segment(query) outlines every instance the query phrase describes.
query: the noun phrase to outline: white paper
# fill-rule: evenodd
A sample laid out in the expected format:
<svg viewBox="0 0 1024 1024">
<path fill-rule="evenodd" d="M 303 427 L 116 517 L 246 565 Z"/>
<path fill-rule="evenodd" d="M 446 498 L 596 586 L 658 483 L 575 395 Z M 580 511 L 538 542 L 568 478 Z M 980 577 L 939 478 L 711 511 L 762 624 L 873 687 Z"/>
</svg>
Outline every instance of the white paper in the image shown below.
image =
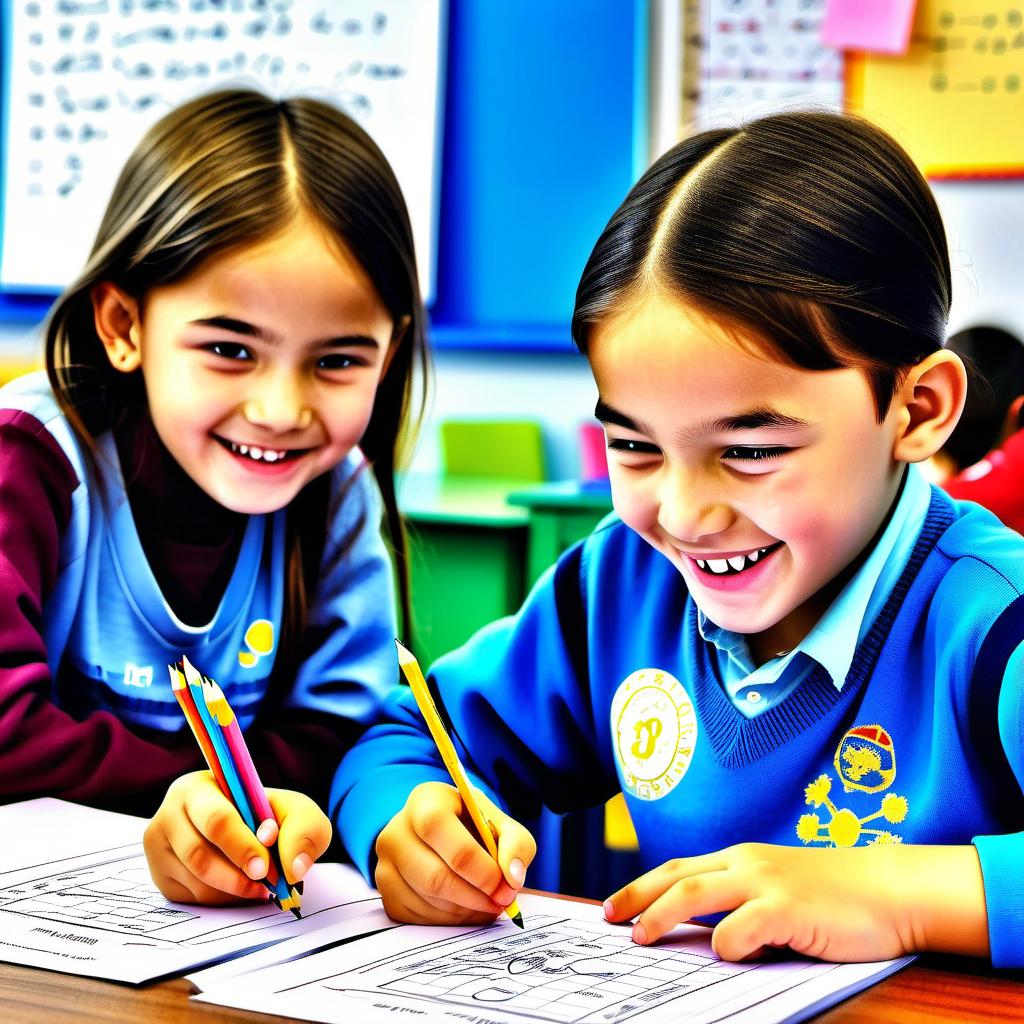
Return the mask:
<svg viewBox="0 0 1024 1024">
<path fill-rule="evenodd" d="M 409 207 L 424 294 L 431 297 L 441 126 L 445 8 L 443 0 L 162 0 L 8 0 L 3 24 L 6 118 L 1 282 L 11 288 L 62 288 L 80 273 L 119 171 L 146 129 L 159 117 L 188 98 L 222 85 L 257 87 L 275 96 L 310 95 L 336 102 L 368 131 L 391 162 Z"/>
<path fill-rule="evenodd" d="M 0 847 L 0 872 L 39 865 L 43 860 L 47 862 L 122 845 L 141 842 L 147 819 L 88 807 L 53 798 L 39 798 L 0 806 L 0 827 L 3 837 Z"/>
<path fill-rule="evenodd" d="M 200 907 L 168 902 L 153 885 L 139 842 L 96 849 L 97 830 L 81 827 L 90 813 L 100 822 L 105 812 L 68 811 L 69 835 L 79 835 L 84 854 L 55 860 L 43 842 L 38 845 L 32 864 L 0 871 L 0 960 L 88 976 L 136 983 L 193 968 L 327 926 L 343 922 L 352 934 L 380 926 L 372 914 L 363 930 L 358 922 L 368 912 L 379 911 L 380 899 L 351 865 L 315 864 L 304 883 L 301 921 L 270 903 L 227 908 Z M 58 801 L 34 801 L 35 809 L 24 804 L 0 809 L 0 832 L 7 833 L 9 823 L 16 822 L 26 836 L 42 834 L 31 826 L 33 819 L 52 822 L 66 806 Z M 146 820 L 134 819 L 139 837 Z"/>
<path fill-rule="evenodd" d="M 633 1020 L 641 1016 L 644 1022 L 692 1021 L 704 1024 L 725 1020 L 763 1024 L 770 1021 L 798 1020 L 902 966 L 911 959 L 859 965 L 838 965 L 798 959 L 781 962 L 735 964 L 719 960 L 711 950 L 709 929 L 686 925 L 673 933 L 673 941 L 646 948 L 633 944 L 629 928 L 607 923 L 596 906 L 530 895 L 519 899 L 526 926 L 522 931 L 504 919 L 489 927 L 469 929 L 403 926 L 271 967 L 210 988 L 194 999 L 214 1004 L 334 1024 L 410 1019 L 480 1024 L 576 1024 Z"/>
</svg>

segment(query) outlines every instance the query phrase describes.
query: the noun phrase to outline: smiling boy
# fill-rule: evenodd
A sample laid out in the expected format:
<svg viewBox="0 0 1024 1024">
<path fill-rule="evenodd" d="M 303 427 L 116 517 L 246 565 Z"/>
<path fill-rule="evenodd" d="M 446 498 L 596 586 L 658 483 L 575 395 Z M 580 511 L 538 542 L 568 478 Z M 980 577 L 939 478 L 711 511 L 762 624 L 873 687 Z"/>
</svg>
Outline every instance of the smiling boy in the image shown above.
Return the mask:
<svg viewBox="0 0 1024 1024">
<path fill-rule="evenodd" d="M 941 221 L 925 182 L 893 141 L 867 124 L 831 114 L 790 114 L 694 136 L 662 157 L 635 186 L 596 244 L 579 288 L 572 329 L 597 381 L 617 521 L 607 522 L 543 576 L 516 617 L 493 624 L 433 668 L 434 681 L 484 790 L 522 817 L 543 803 L 557 811 L 595 805 L 623 789 L 648 871 L 605 901 L 609 920 L 633 919 L 636 942 L 651 943 L 691 916 L 725 913 L 712 938 L 719 956 L 740 960 L 775 945 L 831 960 L 873 960 L 926 949 L 989 957 L 1002 966 L 1024 964 L 1022 862 L 1023 755 L 1024 544 L 987 513 L 930 489 L 915 466 L 942 447 L 963 407 L 966 383 L 960 358 L 943 348 L 950 273 Z M 495 806 L 500 868 L 474 841 L 408 694 L 397 695 L 390 723 L 373 728 L 342 764 L 331 798 L 342 834 L 356 862 L 374 876 L 391 916 L 407 921 L 474 922 L 493 916 L 515 896 L 534 851 L 532 836 Z"/>
</svg>

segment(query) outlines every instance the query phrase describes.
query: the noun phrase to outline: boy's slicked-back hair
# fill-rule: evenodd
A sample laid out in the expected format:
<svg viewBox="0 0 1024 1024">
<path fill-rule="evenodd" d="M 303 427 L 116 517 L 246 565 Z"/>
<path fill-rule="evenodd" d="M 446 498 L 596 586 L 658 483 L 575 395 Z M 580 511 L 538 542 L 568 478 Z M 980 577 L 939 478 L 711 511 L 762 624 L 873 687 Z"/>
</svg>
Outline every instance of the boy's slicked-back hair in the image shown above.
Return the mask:
<svg viewBox="0 0 1024 1024">
<path fill-rule="evenodd" d="M 45 355 L 50 382 L 72 425 L 92 451 L 95 435 L 117 425 L 119 415 L 144 401 L 141 373 L 123 374 L 111 366 L 95 328 L 91 291 L 97 283 L 109 280 L 143 303 L 149 290 L 181 280 L 211 258 L 235 248 L 267 240 L 304 215 L 319 223 L 362 267 L 400 335 L 361 444 L 383 493 L 389 530 L 404 582 L 405 545 L 394 494 L 394 469 L 410 440 L 407 423 L 417 424 L 422 407 L 422 391 L 413 402 L 414 367 L 419 367 L 421 387 L 426 388 L 425 316 L 418 283 L 412 229 L 402 192 L 388 161 L 366 132 L 351 118 L 327 102 L 309 98 L 273 99 L 252 89 L 224 89 L 195 98 L 168 113 L 149 130 L 129 158 L 118 179 L 84 270 L 55 303 L 46 326 Z M 289 513 L 298 553 L 305 491 Z M 306 580 L 315 580 L 317 566 L 305 565 Z M 300 584 L 295 590 L 300 606 L 306 601 Z M 316 561 L 308 543 L 302 559 Z M 408 595 L 403 584 L 403 605 L 408 616 Z M 291 557 L 289 576 L 299 568 Z"/>
<path fill-rule="evenodd" d="M 571 328 L 576 345 L 586 354 L 592 329 L 653 292 L 673 297 L 729 328 L 738 341 L 795 367 L 814 370 L 861 367 L 869 379 L 879 418 L 883 419 L 904 371 L 943 344 L 951 296 L 949 257 L 941 217 L 929 187 L 906 153 L 885 133 L 861 118 L 806 110 L 766 117 L 732 129 L 711 129 L 688 138 L 661 156 L 633 187 L 598 239 L 580 279 Z"/>
</svg>

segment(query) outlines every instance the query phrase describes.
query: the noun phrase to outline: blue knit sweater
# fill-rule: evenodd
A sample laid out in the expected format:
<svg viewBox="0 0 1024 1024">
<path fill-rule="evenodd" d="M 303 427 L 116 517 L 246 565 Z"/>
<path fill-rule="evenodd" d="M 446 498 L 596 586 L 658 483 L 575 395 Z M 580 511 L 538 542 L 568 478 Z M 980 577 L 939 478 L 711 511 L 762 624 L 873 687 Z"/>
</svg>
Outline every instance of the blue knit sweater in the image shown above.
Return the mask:
<svg viewBox="0 0 1024 1024">
<path fill-rule="evenodd" d="M 1020 649 L 1024 634 L 1024 541 L 976 505 L 958 505 L 934 489 L 927 517 L 906 569 L 858 649 L 841 693 L 819 667 L 779 704 L 750 720 L 739 713 L 722 690 L 696 623 L 697 609 L 672 565 L 620 522 L 604 528 L 570 551 L 539 581 L 518 616 L 493 623 L 462 648 L 437 662 L 432 674 L 480 785 L 519 815 L 531 815 L 542 802 L 557 812 L 594 805 L 624 789 L 646 867 L 747 841 L 824 846 L 895 842 L 976 845 L 984 874 L 993 963 L 1024 966 L 1024 834 L 1009 835 L 1024 827 L 1024 680 Z M 409 693 L 401 689 L 392 696 L 389 722 L 373 727 L 342 762 L 330 800 L 342 837 L 358 865 L 369 872 L 375 837 L 420 781 L 448 779 Z"/>
</svg>

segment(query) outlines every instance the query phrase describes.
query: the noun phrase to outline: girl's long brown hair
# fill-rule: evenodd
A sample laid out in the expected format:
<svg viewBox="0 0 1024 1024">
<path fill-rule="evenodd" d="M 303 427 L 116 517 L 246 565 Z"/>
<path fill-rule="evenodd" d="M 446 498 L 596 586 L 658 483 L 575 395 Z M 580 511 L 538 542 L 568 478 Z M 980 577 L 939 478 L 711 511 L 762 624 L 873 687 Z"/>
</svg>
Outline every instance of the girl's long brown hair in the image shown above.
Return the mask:
<svg viewBox="0 0 1024 1024">
<path fill-rule="evenodd" d="M 396 504 L 394 475 L 422 412 L 423 390 L 413 396 L 415 369 L 425 390 L 428 372 L 424 312 L 418 284 L 411 226 L 399 184 L 380 149 L 352 119 L 327 103 L 305 97 L 276 101 L 252 90 L 234 89 L 215 92 L 188 102 L 162 118 L 139 143 L 119 176 L 84 271 L 56 302 L 46 326 L 45 353 L 47 372 L 57 398 L 88 451 L 95 452 L 95 438 L 145 401 L 140 374 L 125 375 L 111 367 L 95 328 L 91 292 L 98 281 L 112 281 L 140 301 L 151 288 L 180 280 L 213 255 L 272 237 L 301 213 L 314 216 L 359 261 L 396 326 L 396 350 L 378 390 L 373 412 L 361 445 L 382 493 L 388 534 L 395 558 L 405 628 L 411 624 L 406 537 Z M 326 477 L 310 483 L 288 508 L 288 565 L 283 627 L 275 670 L 294 668 L 311 593 L 318 578 L 328 515 Z"/>
</svg>

